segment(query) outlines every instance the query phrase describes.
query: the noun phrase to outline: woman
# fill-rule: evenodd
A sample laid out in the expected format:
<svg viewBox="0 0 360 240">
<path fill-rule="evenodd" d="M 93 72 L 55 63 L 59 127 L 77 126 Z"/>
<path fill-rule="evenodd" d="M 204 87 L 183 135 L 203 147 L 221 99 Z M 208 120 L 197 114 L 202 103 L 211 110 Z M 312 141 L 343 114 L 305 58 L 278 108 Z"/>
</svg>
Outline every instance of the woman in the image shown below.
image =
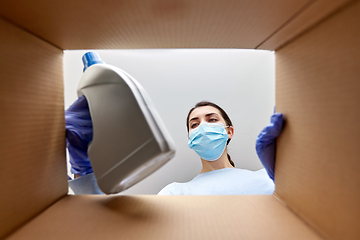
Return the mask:
<svg viewBox="0 0 360 240">
<path fill-rule="evenodd" d="M 256 142 L 256 149 L 260 159 L 264 166 L 269 176 L 267 176 L 264 169 L 256 172 L 234 168 L 235 166 L 227 152 L 226 146 L 230 141 L 234 133 L 234 129 L 230 119 L 227 115 L 225 111 L 215 104 L 208 102 L 199 102 L 189 113 L 187 119 L 187 126 L 189 134 L 189 147 L 196 151 L 199 155 L 203 166 L 201 173 L 188 183 L 174 183 L 170 184 L 160 191 L 158 195 L 181 194 L 272 194 L 274 186 L 269 177 L 274 180 L 275 147 L 276 137 L 281 133 L 283 122 L 281 113 L 276 113 L 271 117 L 271 122 L 259 135 Z M 87 148 L 92 139 L 93 131 L 91 118 L 86 98 L 82 96 L 75 101 L 65 112 L 66 124 L 66 133 L 67 147 L 69 151 L 71 167 L 71 171 L 75 176 L 75 180 L 69 179 L 69 185 L 76 194 L 103 194 L 97 185 L 87 153 Z"/>
<path fill-rule="evenodd" d="M 269 177 L 264 169 L 257 171 L 252 171 L 236 168 L 230 156 L 227 152 L 227 146 L 231 140 L 234 134 L 233 124 L 225 111 L 220 107 L 213 103 L 204 101 L 198 103 L 189 111 L 186 122 L 189 137 L 188 146 L 198 154 L 202 163 L 202 169 L 199 175 L 189 182 L 183 183 L 179 183 L 175 182 L 168 185 L 159 192 L 158 195 L 212 195 L 235 194 L 272 194 L 274 190 L 274 183 Z"/>
</svg>

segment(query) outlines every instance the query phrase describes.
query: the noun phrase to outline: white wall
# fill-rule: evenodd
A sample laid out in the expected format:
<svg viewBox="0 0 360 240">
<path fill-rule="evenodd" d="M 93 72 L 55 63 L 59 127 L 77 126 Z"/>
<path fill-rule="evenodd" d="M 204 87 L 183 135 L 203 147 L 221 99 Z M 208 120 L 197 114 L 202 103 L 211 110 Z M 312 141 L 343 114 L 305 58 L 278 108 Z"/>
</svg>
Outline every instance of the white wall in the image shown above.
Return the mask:
<svg viewBox="0 0 360 240">
<path fill-rule="evenodd" d="M 120 194 L 155 194 L 166 185 L 174 181 L 183 182 L 191 180 L 201 171 L 200 158 L 187 145 L 186 117 L 189 111 L 198 101 L 209 100 L 221 106 L 228 114 L 234 124 L 235 135 L 228 147 L 228 151 L 237 167 L 255 170 L 263 168 L 255 152 L 255 138 L 268 123 L 275 105 L 275 52 L 256 50 L 216 49 L 165 49 L 163 50 L 97 50 L 101 57 L 106 63 L 119 67 L 134 77 L 147 91 L 175 142 L 177 150 L 176 157 L 156 172 L 141 182 Z M 76 89 L 82 74 L 83 67 L 81 57 L 86 51 L 64 51 L 65 109 L 77 98 Z"/>
</svg>

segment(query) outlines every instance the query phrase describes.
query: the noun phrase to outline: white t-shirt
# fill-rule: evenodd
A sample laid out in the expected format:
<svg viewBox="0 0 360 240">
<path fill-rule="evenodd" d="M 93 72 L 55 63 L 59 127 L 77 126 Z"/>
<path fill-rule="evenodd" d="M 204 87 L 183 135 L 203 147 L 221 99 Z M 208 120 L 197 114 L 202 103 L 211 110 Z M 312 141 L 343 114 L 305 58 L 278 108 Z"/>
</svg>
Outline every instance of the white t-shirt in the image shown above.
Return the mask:
<svg viewBox="0 0 360 240">
<path fill-rule="evenodd" d="M 264 169 L 256 171 L 234 168 L 222 168 L 224 169 L 215 170 L 197 175 L 195 178 L 188 182 L 184 183 L 180 183 L 174 182 L 164 187 L 157 195 L 244 195 L 267 194 L 273 194 L 275 185 L 269 177 Z"/>
</svg>

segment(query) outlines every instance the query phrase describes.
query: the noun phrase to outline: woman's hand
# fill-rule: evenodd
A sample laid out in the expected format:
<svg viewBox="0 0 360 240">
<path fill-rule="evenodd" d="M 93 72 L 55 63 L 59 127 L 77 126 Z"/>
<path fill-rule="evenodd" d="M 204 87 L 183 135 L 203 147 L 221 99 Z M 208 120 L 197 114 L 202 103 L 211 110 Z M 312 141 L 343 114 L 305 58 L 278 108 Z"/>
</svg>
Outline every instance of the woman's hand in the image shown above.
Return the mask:
<svg viewBox="0 0 360 240">
<path fill-rule="evenodd" d="M 82 176 L 93 172 L 88 156 L 87 151 L 89 143 L 92 141 L 93 135 L 93 130 L 92 123 L 87 100 L 86 100 L 85 96 L 81 96 L 65 111 L 66 129 L 66 137 L 67 147 L 69 151 L 71 167 L 71 172 L 77 176 Z"/>
<path fill-rule="evenodd" d="M 274 180 L 275 157 L 276 143 L 276 138 L 281 132 L 283 128 L 283 115 L 280 113 L 274 113 L 271 118 L 271 123 L 266 126 L 258 136 L 256 140 L 256 150 L 258 155 L 270 178 Z"/>
</svg>

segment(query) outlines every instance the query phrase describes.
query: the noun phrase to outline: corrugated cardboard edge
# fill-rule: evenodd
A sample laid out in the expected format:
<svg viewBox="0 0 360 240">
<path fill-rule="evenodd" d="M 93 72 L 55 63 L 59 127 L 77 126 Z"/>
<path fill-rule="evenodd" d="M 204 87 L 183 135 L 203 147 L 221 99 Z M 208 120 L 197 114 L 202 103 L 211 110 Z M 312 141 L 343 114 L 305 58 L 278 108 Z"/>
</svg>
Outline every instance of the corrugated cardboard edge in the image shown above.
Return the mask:
<svg viewBox="0 0 360 240">
<path fill-rule="evenodd" d="M 315 233 L 322 239 L 326 239 L 316 228 L 307 221 L 304 220 L 302 216 L 297 213 L 298 212 L 293 211 L 293 209 L 287 205 L 286 201 L 279 196 L 275 191 L 273 195 L 277 200 L 278 201 L 282 204 L 285 208 L 292 212 L 292 214 L 293 214 L 306 225 Z"/>
</svg>

